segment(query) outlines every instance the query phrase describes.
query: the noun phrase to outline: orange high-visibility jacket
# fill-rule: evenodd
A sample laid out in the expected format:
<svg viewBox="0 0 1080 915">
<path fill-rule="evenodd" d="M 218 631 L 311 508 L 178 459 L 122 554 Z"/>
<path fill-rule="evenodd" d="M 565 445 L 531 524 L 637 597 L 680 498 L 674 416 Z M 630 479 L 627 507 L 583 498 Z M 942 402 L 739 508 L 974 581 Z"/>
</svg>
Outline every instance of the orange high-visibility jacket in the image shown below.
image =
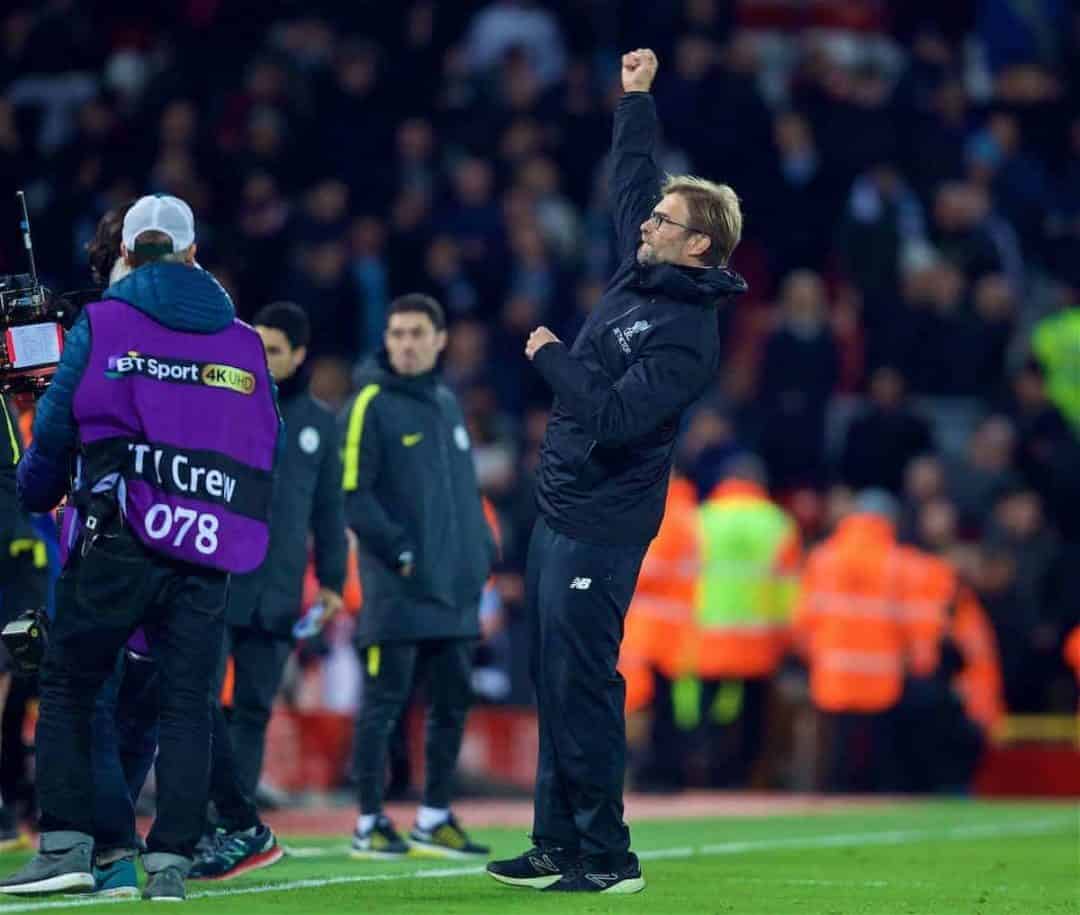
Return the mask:
<svg viewBox="0 0 1080 915">
<path fill-rule="evenodd" d="M 957 597 L 959 584 L 954 568 L 945 560 L 912 547 L 901 547 L 903 578 L 902 588 L 904 620 L 908 630 L 908 668 L 916 676 L 931 676 L 938 667 L 942 640 L 948 628 Z"/>
<path fill-rule="evenodd" d="M 815 705 L 824 711 L 875 713 L 893 708 L 901 694 L 908 641 L 903 602 L 903 557 L 892 524 L 878 515 L 855 514 L 843 520 L 831 537 L 811 551 L 804 571 L 795 618 L 796 635 L 805 652 L 810 670 L 811 697 Z"/>
<path fill-rule="evenodd" d="M 960 585 L 950 628 L 951 636 L 964 658 L 964 666 L 954 679 L 953 686 L 961 694 L 967 716 L 988 734 L 1006 713 L 998 649 L 993 627 L 974 592 L 965 585 Z"/>
<path fill-rule="evenodd" d="M 908 668 L 916 676 L 931 676 L 939 665 L 942 640 L 948 634 L 963 657 L 963 666 L 953 679 L 952 686 L 961 695 L 967 716 L 988 732 L 1004 713 L 1002 683 L 995 636 L 985 613 L 971 589 L 961 583 L 953 566 L 940 557 L 908 547 L 903 549 L 904 565 L 904 604 L 908 634 Z"/>
<path fill-rule="evenodd" d="M 719 483 L 700 510 L 702 521 L 702 570 L 699 582 L 692 653 L 694 670 L 700 677 L 712 679 L 759 678 L 774 673 L 789 643 L 791 622 L 797 590 L 801 545 L 797 524 L 788 514 L 769 499 L 765 490 L 753 482 L 732 479 Z"/>
<path fill-rule="evenodd" d="M 627 708 L 632 711 L 648 703 L 652 696 L 652 668 L 657 669 L 673 680 L 686 672 L 683 657 L 692 618 L 699 559 L 699 541 L 696 494 L 692 484 L 685 479 L 673 478 L 670 484 L 662 524 L 643 561 L 634 596 L 627 614 L 618 668 L 627 680 Z"/>
<path fill-rule="evenodd" d="M 1072 629 L 1066 641 L 1064 648 L 1064 656 L 1066 661 L 1073 670 L 1079 683 L 1080 681 L 1080 624 Z"/>
</svg>

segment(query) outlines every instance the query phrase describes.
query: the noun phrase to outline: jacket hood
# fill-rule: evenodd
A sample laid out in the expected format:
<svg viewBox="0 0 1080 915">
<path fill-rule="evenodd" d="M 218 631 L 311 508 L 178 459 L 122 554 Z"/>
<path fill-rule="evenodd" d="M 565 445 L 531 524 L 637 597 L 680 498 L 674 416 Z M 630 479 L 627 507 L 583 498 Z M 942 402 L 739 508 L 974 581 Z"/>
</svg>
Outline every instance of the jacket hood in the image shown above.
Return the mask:
<svg viewBox="0 0 1080 915">
<path fill-rule="evenodd" d="M 211 273 L 199 268 L 171 262 L 155 262 L 140 267 L 107 288 L 103 294 L 103 299 L 117 299 L 128 303 L 161 324 L 173 330 L 198 333 L 214 333 L 226 329 L 236 317 L 235 309 L 229 296 Z"/>
<path fill-rule="evenodd" d="M 641 289 L 658 291 L 675 299 L 707 307 L 717 307 L 733 297 L 745 293 L 748 289 L 748 284 L 738 273 L 728 267 L 695 268 L 670 264 L 644 265 L 637 264 L 635 268 L 636 274 L 635 285 Z"/>
</svg>

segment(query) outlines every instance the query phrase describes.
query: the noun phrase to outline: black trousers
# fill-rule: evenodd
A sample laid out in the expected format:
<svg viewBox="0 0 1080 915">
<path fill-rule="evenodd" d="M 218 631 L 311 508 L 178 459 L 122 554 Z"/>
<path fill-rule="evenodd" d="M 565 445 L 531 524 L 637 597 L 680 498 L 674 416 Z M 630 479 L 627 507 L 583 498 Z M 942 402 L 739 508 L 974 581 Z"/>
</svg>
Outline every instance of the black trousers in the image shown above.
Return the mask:
<svg viewBox="0 0 1080 915">
<path fill-rule="evenodd" d="M 37 737 L 37 778 L 42 812 L 41 831 L 76 831 L 92 835 L 95 817 L 93 773 L 91 762 L 91 721 L 98 692 L 115 668 L 118 653 L 138 624 L 151 624 L 160 680 L 160 732 L 157 764 L 158 815 L 147 840 L 149 853 L 190 858 L 201 832 L 208 789 L 210 746 L 210 717 L 207 699 L 220 654 L 227 574 L 165 559 L 148 552 L 123 528 L 110 538 L 101 538 L 85 557 L 74 556 L 56 584 L 56 613 L 41 674 L 41 701 Z"/>
<path fill-rule="evenodd" d="M 824 713 L 823 717 L 830 730 L 830 745 L 826 791 L 836 793 L 895 792 L 900 788 L 899 759 L 897 748 L 897 721 L 894 708 L 877 713 Z"/>
<path fill-rule="evenodd" d="M 896 729 L 897 772 L 899 777 L 898 790 L 915 793 L 947 792 L 960 793 L 967 790 L 985 746 L 985 739 L 979 727 L 967 717 L 964 707 L 950 687 L 948 680 L 937 676 L 921 678 L 908 677 L 901 699 L 893 713 Z"/>
<path fill-rule="evenodd" d="M 423 804 L 437 809 L 450 807 L 452 783 L 472 694 L 470 680 L 474 642 L 470 639 L 433 639 L 412 642 L 391 641 L 358 648 L 364 680 L 364 687 L 355 731 L 354 771 L 361 814 L 376 814 L 382 809 L 389 741 L 413 690 L 414 682 L 423 682 L 428 701 L 425 741 L 425 781 Z"/>
<path fill-rule="evenodd" d="M 623 820 L 622 797 L 626 763 L 625 682 L 616 669 L 624 622 L 646 547 L 590 545 L 556 532 L 541 517 L 535 524 L 527 555 L 526 604 L 531 624 L 530 670 L 536 693 L 539 730 L 539 749 L 532 839 L 581 852 L 604 866 L 621 867 L 630 846 L 629 830 Z"/>
<path fill-rule="evenodd" d="M 703 680 L 702 699 L 702 715 L 709 783 L 712 788 L 749 788 L 755 765 L 763 750 L 770 679 L 766 678 L 751 678 L 743 680 Z M 720 700 L 726 694 L 728 702 Z"/>
<path fill-rule="evenodd" d="M 715 788 L 747 787 L 764 743 L 766 709 L 769 679 L 724 680 L 710 679 L 698 681 L 697 703 L 690 716 L 684 708 L 682 717 L 676 707 L 675 684 L 660 671 L 654 670 L 655 694 L 647 757 L 638 774 L 641 784 L 659 790 L 676 790 L 684 788 L 688 781 L 687 760 L 701 747 L 704 751 L 708 785 Z"/>
<path fill-rule="evenodd" d="M 213 721 L 213 735 L 211 771 L 211 796 L 221 820 L 220 825 L 229 831 L 249 828 L 259 822 L 253 800 L 263 766 L 266 733 L 273 705 L 292 646 L 291 639 L 251 627 L 227 626 L 217 684 L 211 698 Z M 234 685 L 231 715 L 226 716 L 218 700 L 225 669 L 225 660 L 230 653 L 234 664 Z"/>
<path fill-rule="evenodd" d="M 114 672 L 105 683 L 95 700 L 95 712 L 92 722 L 92 753 L 95 794 L 95 845 L 97 853 L 134 849 L 136 845 L 135 805 L 149 771 L 153 765 L 158 745 L 159 691 L 157 663 L 151 658 L 133 658 L 125 651 L 121 652 Z"/>
</svg>

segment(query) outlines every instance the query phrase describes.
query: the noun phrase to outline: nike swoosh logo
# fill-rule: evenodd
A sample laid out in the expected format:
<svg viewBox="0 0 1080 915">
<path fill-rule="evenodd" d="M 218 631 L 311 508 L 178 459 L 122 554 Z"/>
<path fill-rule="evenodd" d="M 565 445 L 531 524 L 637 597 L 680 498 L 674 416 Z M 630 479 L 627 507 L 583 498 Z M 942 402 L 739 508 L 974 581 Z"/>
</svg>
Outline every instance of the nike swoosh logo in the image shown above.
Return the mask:
<svg viewBox="0 0 1080 915">
<path fill-rule="evenodd" d="M 419 443 L 423 438 L 423 433 L 415 433 L 413 434 L 407 434 L 402 436 L 402 442 L 405 447 L 412 447 Z"/>
</svg>

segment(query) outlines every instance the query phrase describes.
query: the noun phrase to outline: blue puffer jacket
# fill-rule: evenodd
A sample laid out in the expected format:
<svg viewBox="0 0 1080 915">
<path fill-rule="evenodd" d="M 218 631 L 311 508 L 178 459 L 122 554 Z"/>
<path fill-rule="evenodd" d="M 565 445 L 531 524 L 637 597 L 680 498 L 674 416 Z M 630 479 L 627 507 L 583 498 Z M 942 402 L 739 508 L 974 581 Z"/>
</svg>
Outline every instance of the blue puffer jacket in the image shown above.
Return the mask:
<svg viewBox="0 0 1080 915">
<path fill-rule="evenodd" d="M 91 328 L 84 312 L 66 336 L 64 352 L 53 380 L 38 403 L 33 429 L 33 442 L 20 460 L 17 477 L 19 501 L 30 511 L 49 511 L 67 494 L 73 458 L 78 448 L 77 428 L 73 412 L 73 399 L 89 360 L 91 349 Z M 228 327 L 235 317 L 235 309 L 227 293 L 209 272 L 177 263 L 158 262 L 142 266 L 104 291 L 102 298 L 123 300 L 170 329 L 192 333 L 215 333 Z"/>
</svg>

